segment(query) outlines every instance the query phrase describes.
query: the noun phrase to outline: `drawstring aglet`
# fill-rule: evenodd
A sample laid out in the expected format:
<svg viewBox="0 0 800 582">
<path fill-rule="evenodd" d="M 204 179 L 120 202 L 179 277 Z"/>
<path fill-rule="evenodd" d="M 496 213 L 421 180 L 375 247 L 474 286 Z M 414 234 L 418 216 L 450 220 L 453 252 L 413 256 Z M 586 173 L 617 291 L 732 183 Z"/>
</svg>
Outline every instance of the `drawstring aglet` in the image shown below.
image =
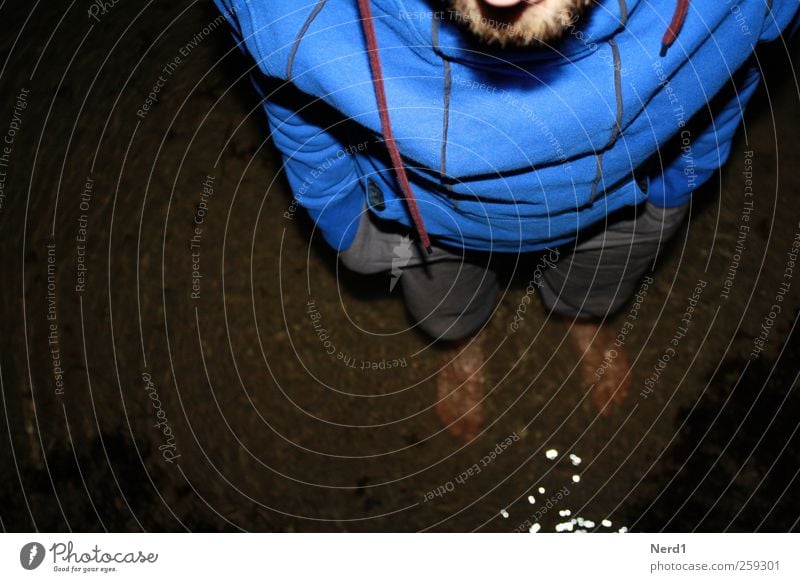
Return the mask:
<svg viewBox="0 0 800 582">
<path fill-rule="evenodd" d="M 665 33 L 662 38 L 661 48 L 659 57 L 663 58 L 666 54 L 668 49 L 675 41 L 685 21 L 688 10 L 689 0 L 678 0 L 672 19 Z"/>
</svg>

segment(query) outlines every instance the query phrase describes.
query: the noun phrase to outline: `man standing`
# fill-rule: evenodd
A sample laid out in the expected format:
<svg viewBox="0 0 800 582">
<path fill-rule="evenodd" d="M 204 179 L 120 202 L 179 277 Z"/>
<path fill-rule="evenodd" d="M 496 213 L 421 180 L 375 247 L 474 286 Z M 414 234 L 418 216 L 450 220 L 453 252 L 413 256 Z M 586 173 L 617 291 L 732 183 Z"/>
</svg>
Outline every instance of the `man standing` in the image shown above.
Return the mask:
<svg viewBox="0 0 800 582">
<path fill-rule="evenodd" d="M 626 356 L 620 351 L 599 379 L 591 377 L 611 344 L 612 334 L 601 322 L 627 303 L 662 247 L 685 218 L 692 193 L 726 161 L 744 108 L 760 80 L 751 55 L 759 42 L 773 40 L 797 22 L 798 3 L 792 0 L 541 0 L 215 0 L 256 62 L 274 143 L 284 156 L 285 171 L 298 203 L 306 209 L 347 268 L 363 273 L 392 272 L 412 316 L 424 331 L 450 348 L 438 380 L 437 412 L 452 434 L 469 441 L 481 427 L 485 385 L 480 331 L 492 314 L 498 285 L 493 265 L 496 257 L 535 252 L 548 259 L 537 283 L 545 307 L 572 322 L 570 332 L 583 358 L 596 403 L 602 410 L 625 397 L 630 373 Z"/>
</svg>

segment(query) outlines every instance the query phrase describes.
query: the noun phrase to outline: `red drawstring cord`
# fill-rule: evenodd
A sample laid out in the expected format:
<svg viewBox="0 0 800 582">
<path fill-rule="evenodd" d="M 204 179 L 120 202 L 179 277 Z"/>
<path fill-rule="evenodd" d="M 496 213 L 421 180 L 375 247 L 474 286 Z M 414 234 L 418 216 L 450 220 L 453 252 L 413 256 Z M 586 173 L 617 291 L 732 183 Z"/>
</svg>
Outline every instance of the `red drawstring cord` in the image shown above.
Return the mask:
<svg viewBox="0 0 800 582">
<path fill-rule="evenodd" d="M 370 0 L 358 0 L 362 23 L 367 43 L 370 66 L 372 71 L 373 83 L 379 109 L 382 130 L 394 169 L 398 179 L 418 235 L 422 245 L 428 253 L 432 253 L 430 241 L 414 195 L 412 190 L 396 143 L 393 135 L 386 97 L 381 65 L 378 52 L 377 40 L 370 5 Z"/>
<path fill-rule="evenodd" d="M 662 39 L 662 44 L 660 54 L 661 58 L 665 56 L 668 48 L 673 44 L 684 23 L 687 13 L 689 4 L 689 0 L 678 0 L 678 3 L 669 26 Z"/>
</svg>

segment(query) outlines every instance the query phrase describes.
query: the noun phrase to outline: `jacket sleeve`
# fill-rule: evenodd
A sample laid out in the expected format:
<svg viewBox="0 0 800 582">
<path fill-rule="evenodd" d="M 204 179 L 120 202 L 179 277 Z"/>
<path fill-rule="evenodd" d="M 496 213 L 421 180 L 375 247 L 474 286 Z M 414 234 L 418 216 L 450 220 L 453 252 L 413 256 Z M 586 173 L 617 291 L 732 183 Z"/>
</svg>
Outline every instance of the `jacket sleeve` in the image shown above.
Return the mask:
<svg viewBox="0 0 800 582">
<path fill-rule="evenodd" d="M 800 26 L 800 4 L 795 0 L 768 0 L 769 7 L 759 39 L 762 42 L 768 42 L 777 39 L 781 34 L 788 38 L 794 36 Z"/>
<path fill-rule="evenodd" d="M 254 10 L 248 3 L 241 0 L 215 0 L 216 5 L 232 26 L 234 39 L 240 48 L 255 59 L 259 69 L 250 76 L 262 99 L 262 104 L 267 116 L 272 141 L 282 155 L 283 169 L 297 204 L 306 209 L 328 243 L 335 249 L 344 250 L 352 243 L 364 202 L 364 192 L 359 179 L 360 174 L 353 155 L 354 148 L 349 145 L 348 124 L 343 121 L 341 115 L 321 101 L 303 93 L 279 77 L 280 72 L 271 68 L 258 43 L 258 34 L 266 25 L 256 17 L 264 11 Z M 293 216 L 294 205 L 283 215 L 289 218 Z"/>
<path fill-rule="evenodd" d="M 733 137 L 741 122 L 745 108 L 755 91 L 761 78 L 757 65 L 750 59 L 733 77 L 725 90 L 711 101 L 707 110 L 693 120 L 660 152 L 663 171 L 650 179 L 648 194 L 651 201 L 660 206 L 671 207 L 680 206 L 689 200 L 693 192 L 709 179 L 727 160 L 730 154 Z M 800 4 L 795 0 L 771 0 L 758 41 L 763 42 L 773 41 L 780 36 L 791 37 L 796 33 L 800 24 Z"/>
<path fill-rule="evenodd" d="M 648 188 L 648 197 L 654 204 L 664 207 L 678 207 L 689 201 L 693 192 L 705 183 L 728 159 L 735 133 L 741 122 L 745 108 L 755 91 L 761 78 L 757 66 L 749 60 L 733 77 L 730 83 L 710 101 L 708 107 L 690 120 L 660 151 L 660 164 L 663 170 L 651 176 Z"/>
<path fill-rule="evenodd" d="M 282 155 L 284 172 L 297 203 L 307 210 L 326 240 L 334 249 L 343 250 L 349 247 L 355 235 L 360 214 L 364 210 L 365 198 L 359 171 L 354 158 L 355 149 L 346 135 L 348 124 L 339 114 L 318 100 L 312 100 L 294 87 L 284 83 L 281 87 L 265 95 L 263 104 L 268 120 L 272 141 Z"/>
</svg>

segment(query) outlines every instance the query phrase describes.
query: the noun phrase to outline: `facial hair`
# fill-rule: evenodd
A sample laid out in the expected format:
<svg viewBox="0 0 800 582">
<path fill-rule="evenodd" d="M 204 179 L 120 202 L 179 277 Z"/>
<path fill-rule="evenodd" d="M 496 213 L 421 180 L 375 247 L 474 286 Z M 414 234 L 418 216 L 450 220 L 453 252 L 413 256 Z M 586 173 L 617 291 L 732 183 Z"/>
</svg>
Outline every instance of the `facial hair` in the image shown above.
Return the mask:
<svg viewBox="0 0 800 582">
<path fill-rule="evenodd" d="M 574 25 L 586 8 L 594 0 L 526 0 L 514 6 L 506 8 L 497 8 L 478 0 L 446 0 L 450 10 L 450 17 L 456 20 L 480 41 L 490 45 L 521 47 L 546 45 L 560 38 L 566 29 Z"/>
</svg>

